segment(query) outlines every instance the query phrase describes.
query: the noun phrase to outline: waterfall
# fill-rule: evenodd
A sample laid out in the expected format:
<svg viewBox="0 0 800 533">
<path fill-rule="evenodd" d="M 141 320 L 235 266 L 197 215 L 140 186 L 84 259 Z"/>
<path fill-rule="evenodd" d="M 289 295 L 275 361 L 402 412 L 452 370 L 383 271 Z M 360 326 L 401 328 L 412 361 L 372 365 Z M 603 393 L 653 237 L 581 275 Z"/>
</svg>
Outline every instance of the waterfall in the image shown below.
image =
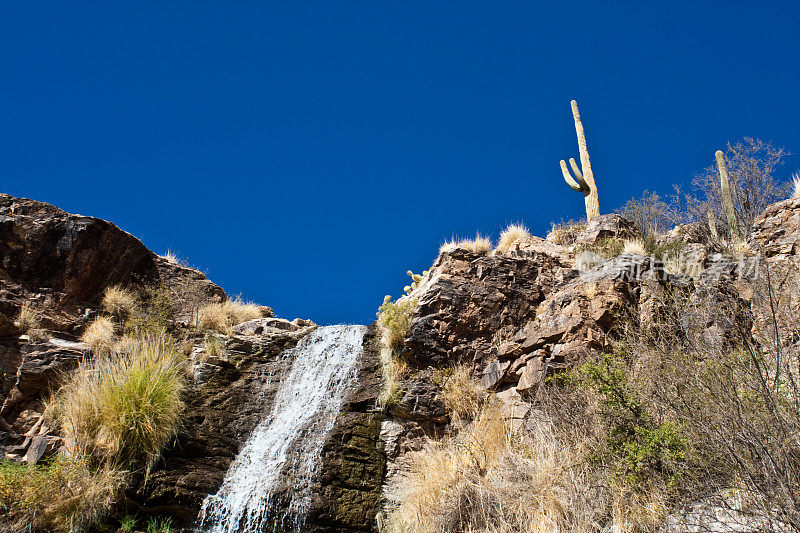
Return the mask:
<svg viewBox="0 0 800 533">
<path fill-rule="evenodd" d="M 323 326 L 304 337 L 295 348 L 285 352 L 284 357 L 294 358 L 291 368 L 279 385 L 272 409 L 254 430 L 228 471 L 218 492 L 204 499 L 199 518 L 200 530 L 209 533 L 253 533 L 279 526 L 281 530 L 301 531 L 311 498 L 310 486 L 317 469 L 326 434 L 332 429 L 341 407 L 343 394 L 356 376 L 356 363 L 366 330 L 364 326 Z M 277 501 L 278 497 L 284 498 L 288 493 L 288 501 Z"/>
</svg>

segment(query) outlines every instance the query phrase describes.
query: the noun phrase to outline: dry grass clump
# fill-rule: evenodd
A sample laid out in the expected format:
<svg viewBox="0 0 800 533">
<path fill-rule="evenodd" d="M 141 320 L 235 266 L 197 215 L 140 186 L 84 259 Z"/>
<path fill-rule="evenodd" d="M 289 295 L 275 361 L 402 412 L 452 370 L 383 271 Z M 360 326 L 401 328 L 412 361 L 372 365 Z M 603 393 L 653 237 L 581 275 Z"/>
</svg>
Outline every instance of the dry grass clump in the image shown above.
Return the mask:
<svg viewBox="0 0 800 533">
<path fill-rule="evenodd" d="M 578 234 L 586 228 L 586 221 L 578 221 L 570 220 L 557 223 L 551 223 L 551 229 L 546 238 L 546 240 L 560 245 L 570 245 L 575 244 Z"/>
<path fill-rule="evenodd" d="M 402 474 L 389 492 L 389 497 L 398 505 L 388 516 L 388 530 L 393 533 L 412 531 L 420 533 L 473 532 L 505 532 L 596 531 L 604 504 L 592 487 L 592 480 L 583 461 L 588 452 L 586 443 L 567 434 L 557 434 L 551 426 L 543 423 L 529 431 L 511 432 L 501 416 L 498 405 L 489 403 L 478 414 L 474 422 L 465 427 L 455 438 L 430 443 L 428 448 L 414 456 L 411 468 Z"/>
<path fill-rule="evenodd" d="M 106 289 L 101 303 L 103 310 L 120 320 L 132 314 L 136 308 L 137 304 L 136 296 L 130 291 L 119 286 L 111 286 Z"/>
<path fill-rule="evenodd" d="M 442 388 L 442 398 L 447 408 L 452 414 L 456 421 L 472 420 L 476 417 L 486 397 L 486 391 L 472 376 L 472 370 L 471 365 L 459 365 L 446 374 Z"/>
<path fill-rule="evenodd" d="M 487 237 L 477 234 L 474 239 L 452 239 L 443 243 L 440 247 L 439 254 L 452 251 L 456 249 L 464 249 L 477 254 L 488 254 L 492 249 L 492 241 Z"/>
<path fill-rule="evenodd" d="M 202 329 L 216 331 L 221 333 L 228 334 L 232 326 L 251 320 L 259 318 L 263 316 L 260 306 L 250 302 L 245 303 L 238 299 L 232 301 L 230 300 L 220 303 L 213 303 L 203 306 L 198 313 L 198 326 Z"/>
<path fill-rule="evenodd" d="M 27 531 L 32 527 L 38 530 L 71 533 L 83 531 L 100 520 L 111 508 L 124 482 L 124 473 L 106 468 L 92 469 L 86 457 L 57 456 L 49 462 L 32 465 L 23 464 L 7 461 L 0 461 L 0 509 L 10 518 L 12 530 Z"/>
<path fill-rule="evenodd" d="M 792 194 L 792 198 L 796 199 L 800 197 L 800 172 L 797 172 L 792 175 L 792 183 L 793 189 Z"/>
<path fill-rule="evenodd" d="M 86 328 L 81 338 L 82 342 L 88 345 L 91 351 L 97 354 L 104 353 L 112 349 L 114 345 L 115 329 L 112 320 L 104 316 L 99 316 L 90 324 Z"/>
<path fill-rule="evenodd" d="M 644 240 L 638 239 L 632 239 L 630 240 L 625 240 L 623 246 L 623 253 L 628 254 L 647 255 L 647 253 Z"/>
<path fill-rule="evenodd" d="M 161 258 L 172 264 L 183 266 L 185 262 L 180 258 L 171 250 L 167 250 L 165 253 L 160 255 Z"/>
<path fill-rule="evenodd" d="M 184 386 L 182 358 L 164 335 L 141 339 L 129 351 L 82 362 L 71 378 L 59 391 L 52 405 L 52 415 L 60 425 L 67 449 L 75 456 L 90 455 L 112 464 L 150 464 L 167 442 L 176 434 L 184 404 L 181 396 Z"/>
<path fill-rule="evenodd" d="M 521 224 L 510 224 L 501 234 L 496 250 L 500 252 L 507 252 L 511 249 L 512 245 L 521 239 L 531 236 L 527 227 Z"/>
<path fill-rule="evenodd" d="M 26 333 L 33 329 L 37 328 L 41 320 L 39 313 L 33 309 L 33 307 L 28 302 L 24 302 L 20 308 L 15 325 L 22 331 Z"/>
</svg>

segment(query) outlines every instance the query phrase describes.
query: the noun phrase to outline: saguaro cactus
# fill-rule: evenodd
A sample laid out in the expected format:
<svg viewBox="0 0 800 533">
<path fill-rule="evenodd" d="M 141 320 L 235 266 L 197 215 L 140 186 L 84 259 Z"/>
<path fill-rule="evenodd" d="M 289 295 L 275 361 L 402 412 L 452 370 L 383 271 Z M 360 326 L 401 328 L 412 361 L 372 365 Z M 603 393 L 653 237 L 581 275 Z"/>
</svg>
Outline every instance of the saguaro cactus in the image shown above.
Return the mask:
<svg viewBox="0 0 800 533">
<path fill-rule="evenodd" d="M 722 151 L 718 150 L 715 154 L 720 177 L 721 195 L 721 199 L 730 231 L 731 242 L 736 242 L 740 240 L 737 221 L 735 213 L 733 201 L 727 169 Z"/>
<path fill-rule="evenodd" d="M 575 175 L 575 179 L 571 176 L 565 161 L 561 159 L 560 164 L 563 176 L 568 185 L 575 190 L 584 194 L 587 221 L 599 215 L 599 206 L 598 193 L 594 179 L 589 156 L 583 127 L 578 108 L 577 102 L 572 99 L 571 104 L 578 141 L 581 164 L 580 170 L 573 157 L 568 160 Z"/>
</svg>

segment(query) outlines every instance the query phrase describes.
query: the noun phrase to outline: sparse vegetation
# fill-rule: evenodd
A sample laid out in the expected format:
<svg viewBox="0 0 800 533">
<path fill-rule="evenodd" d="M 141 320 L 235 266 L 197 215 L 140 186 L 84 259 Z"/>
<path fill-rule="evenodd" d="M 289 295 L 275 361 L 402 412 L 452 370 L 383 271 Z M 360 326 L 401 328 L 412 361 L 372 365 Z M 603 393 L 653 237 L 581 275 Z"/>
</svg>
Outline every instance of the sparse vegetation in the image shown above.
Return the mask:
<svg viewBox="0 0 800 533">
<path fill-rule="evenodd" d="M 792 175 L 792 187 L 793 189 L 792 194 L 792 198 L 796 199 L 800 197 L 800 172 L 797 172 Z"/>
<path fill-rule="evenodd" d="M 506 229 L 502 231 L 500 237 L 496 250 L 505 253 L 511 250 L 513 245 L 522 239 L 526 238 L 531 236 L 527 227 L 522 224 L 516 223 L 518 224 L 512 224 L 506 227 Z"/>
<path fill-rule="evenodd" d="M 198 326 L 202 329 L 216 331 L 220 333 L 228 334 L 232 326 L 254 319 L 262 317 L 262 312 L 259 306 L 251 302 L 246 303 L 237 299 L 232 301 L 230 300 L 220 303 L 214 303 L 208 304 L 200 308 L 198 315 Z"/>
<path fill-rule="evenodd" d="M 136 529 L 137 520 L 134 516 L 130 515 L 125 515 L 120 521 L 120 530 L 124 533 L 132 533 Z"/>
<path fill-rule="evenodd" d="M 570 245 L 574 244 L 579 233 L 586 228 L 586 222 L 582 220 L 580 221 L 568 220 L 570 221 L 562 221 L 558 223 L 551 223 L 551 229 L 547 236 L 547 240 L 556 244 L 563 245 Z"/>
<path fill-rule="evenodd" d="M 88 345 L 90 350 L 96 354 L 101 354 L 110 351 L 114 345 L 115 331 L 114 323 L 108 317 L 100 316 L 87 326 L 81 338 L 82 342 Z"/>
<path fill-rule="evenodd" d="M 125 329 L 131 336 L 136 337 L 158 334 L 164 331 L 170 331 L 174 325 L 174 311 L 169 287 L 162 285 L 144 287 L 139 294 L 139 304 L 125 322 Z"/>
<path fill-rule="evenodd" d="M 477 254 L 486 254 L 492 251 L 492 243 L 490 239 L 479 234 L 478 233 L 474 239 L 452 239 L 443 243 L 440 247 L 439 252 L 442 253 L 448 252 L 457 249 L 464 249 Z"/>
<path fill-rule="evenodd" d="M 659 194 L 645 190 L 640 199 L 631 199 L 621 208 L 615 211 L 620 215 L 634 224 L 645 237 L 651 238 L 666 231 L 675 224 L 687 222 L 690 220 L 680 203 L 680 190 L 676 188 L 675 194 L 665 202 Z"/>
<path fill-rule="evenodd" d="M 147 533 L 170 533 L 173 531 L 171 518 L 159 518 L 153 517 L 148 520 L 147 527 Z"/>
<path fill-rule="evenodd" d="M 135 311 L 137 304 L 136 296 L 130 291 L 120 286 L 110 286 L 105 291 L 101 304 L 104 311 L 122 322 Z"/>
</svg>

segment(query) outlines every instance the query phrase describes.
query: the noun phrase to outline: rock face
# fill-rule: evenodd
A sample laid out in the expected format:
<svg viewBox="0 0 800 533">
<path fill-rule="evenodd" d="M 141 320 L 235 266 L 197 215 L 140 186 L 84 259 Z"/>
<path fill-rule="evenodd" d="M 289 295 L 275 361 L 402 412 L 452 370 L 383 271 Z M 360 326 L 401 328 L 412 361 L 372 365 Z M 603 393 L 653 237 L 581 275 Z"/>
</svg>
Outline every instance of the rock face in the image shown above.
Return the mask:
<svg viewBox="0 0 800 533">
<path fill-rule="evenodd" d="M 150 251 L 137 239 L 109 222 L 96 218 L 69 214 L 49 204 L 0 194 L 0 358 L 0 380 L 2 384 L 0 402 L 0 445 L 11 458 L 25 453 L 24 445 L 30 442 L 32 421 L 40 419 L 44 401 L 63 373 L 74 368 L 87 347 L 75 341 L 76 337 L 95 314 L 106 287 L 117 284 L 133 286 L 160 284 L 168 288 L 178 320 L 185 320 L 200 302 L 220 301 L 226 298 L 224 291 L 196 270 L 171 263 Z M 24 303 L 38 314 L 41 339 L 28 339 L 14 323 Z M 36 431 L 42 434 L 48 428 L 38 425 Z"/>
<path fill-rule="evenodd" d="M 169 287 L 180 318 L 186 319 L 194 302 L 226 299 L 224 291 L 209 281 L 198 271 L 172 263 L 148 250 L 138 239 L 109 222 L 98 218 L 69 214 L 47 203 L 0 194 L 0 325 L 14 320 L 23 302 L 28 302 L 41 314 L 43 328 L 75 334 L 84 325 L 86 309 L 98 308 L 105 288 L 112 285 L 145 285 L 162 284 Z"/>
<path fill-rule="evenodd" d="M 771 205 L 755 219 L 752 235 L 752 240 L 758 245 L 759 249 L 767 258 L 784 259 L 797 256 L 800 252 L 800 198 L 791 198 Z"/>
</svg>

